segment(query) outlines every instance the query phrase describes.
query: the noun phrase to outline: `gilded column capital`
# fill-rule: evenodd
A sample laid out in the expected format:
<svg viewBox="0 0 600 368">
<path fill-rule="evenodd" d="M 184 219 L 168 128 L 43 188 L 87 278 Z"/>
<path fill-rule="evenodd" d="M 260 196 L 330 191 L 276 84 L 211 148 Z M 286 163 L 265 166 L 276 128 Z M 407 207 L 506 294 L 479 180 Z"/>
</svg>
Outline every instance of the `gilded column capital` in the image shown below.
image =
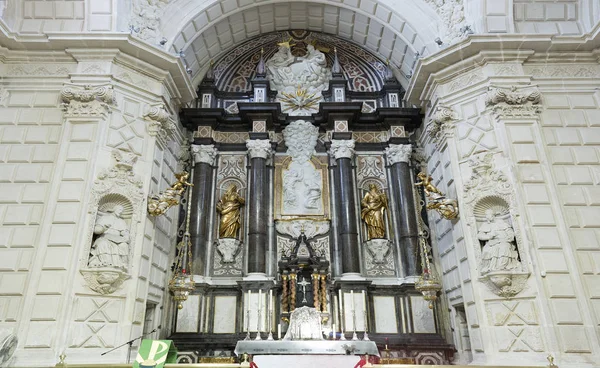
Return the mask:
<svg viewBox="0 0 600 368">
<path fill-rule="evenodd" d="M 194 165 L 198 163 L 206 163 L 210 165 L 214 165 L 214 162 L 217 155 L 218 151 L 213 145 L 192 145 L 191 148 L 193 159 Z"/>
<path fill-rule="evenodd" d="M 408 144 L 404 145 L 396 144 L 390 144 L 388 148 L 387 147 L 385 151 L 388 163 L 392 165 L 400 162 L 409 163 L 412 152 L 412 145 Z"/>
<path fill-rule="evenodd" d="M 259 158 L 268 159 L 272 153 L 271 144 L 270 140 L 266 139 L 267 140 L 247 140 L 246 145 L 250 158 Z"/>
<path fill-rule="evenodd" d="M 335 159 L 348 158 L 352 159 L 354 152 L 355 140 L 351 139 L 349 140 L 331 140 L 331 146 L 329 152 Z"/>
</svg>

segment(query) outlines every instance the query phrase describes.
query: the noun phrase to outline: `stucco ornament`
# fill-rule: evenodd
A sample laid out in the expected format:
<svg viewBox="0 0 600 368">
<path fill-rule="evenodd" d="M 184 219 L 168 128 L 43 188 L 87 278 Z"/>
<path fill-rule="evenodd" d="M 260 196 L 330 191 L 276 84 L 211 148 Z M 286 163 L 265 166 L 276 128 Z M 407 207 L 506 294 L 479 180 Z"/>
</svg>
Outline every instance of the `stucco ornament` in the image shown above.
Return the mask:
<svg viewBox="0 0 600 368">
<path fill-rule="evenodd" d="M 241 248 L 242 242 L 234 238 L 222 238 L 216 240 L 215 243 L 217 251 L 221 257 L 221 263 L 234 263 L 236 260 L 236 256 Z"/>
<path fill-rule="evenodd" d="M 215 159 L 217 155 L 218 151 L 214 145 L 192 145 L 191 148 L 193 160 L 194 165 L 200 163 L 206 163 L 210 165 L 214 165 Z"/>
<path fill-rule="evenodd" d="M 159 105 L 155 106 L 147 107 L 147 110 L 143 116 L 144 120 L 148 122 L 148 133 L 152 136 L 157 136 L 162 139 L 168 139 L 172 138 L 176 130 L 176 126 L 174 122 L 171 118 L 164 105 Z"/>
<path fill-rule="evenodd" d="M 132 248 L 132 242 L 135 238 L 136 228 L 141 218 L 141 210 L 143 203 L 144 193 L 142 189 L 143 182 L 132 172 L 138 156 L 128 151 L 122 150 L 115 150 L 112 155 L 114 160 L 113 167 L 100 173 L 92 188 L 89 211 L 91 219 L 87 232 L 87 244 L 89 244 L 89 253 L 80 271 L 88 287 L 101 294 L 110 294 L 117 290 L 124 281 L 130 277 L 128 273 Z"/>
<path fill-rule="evenodd" d="M 452 136 L 454 128 L 454 123 L 457 119 L 456 113 L 449 107 L 443 106 L 437 106 L 435 112 L 431 115 L 428 127 L 426 131 L 438 148 L 442 145 L 446 138 Z"/>
<path fill-rule="evenodd" d="M 62 89 L 60 94 L 62 103 L 61 105 L 66 116 L 77 117 L 98 117 L 103 116 L 108 113 L 111 105 L 114 105 L 114 92 L 112 86 L 108 85 L 98 86 L 87 85 L 83 86 L 71 85 L 67 85 Z"/>
<path fill-rule="evenodd" d="M 297 215 L 317 215 L 323 213 L 323 206 L 322 195 L 323 187 L 322 173 L 316 169 L 310 160 L 315 150 L 318 137 L 318 128 L 308 121 L 298 120 L 289 124 L 283 131 L 284 140 L 288 149 L 286 153 L 290 156 L 292 160 L 288 167 L 283 169 L 283 204 L 282 213 Z"/>
<path fill-rule="evenodd" d="M 491 88 L 487 94 L 485 100 L 486 106 L 490 107 L 497 115 L 510 117 L 515 116 L 532 116 L 538 114 L 542 111 L 541 103 L 541 95 L 538 88 L 536 87 L 525 90 L 519 90 L 516 86 L 512 86 L 510 89 L 498 88 Z"/>
<path fill-rule="evenodd" d="M 300 57 L 292 55 L 290 41 L 278 43 L 279 49 L 265 64 L 268 78 L 272 88 L 278 91 L 276 101 L 282 102 L 282 111 L 292 116 L 307 115 L 318 111 L 318 104 L 323 98 L 321 92 L 328 88 L 328 83 L 331 76 L 331 71 L 327 66 L 325 55 L 311 44 L 308 45 L 306 55 Z"/>
<path fill-rule="evenodd" d="M 387 160 L 390 165 L 393 165 L 400 162 L 409 163 L 412 152 L 412 145 L 408 144 L 409 145 L 402 145 L 390 144 L 385 150 Z"/>
<path fill-rule="evenodd" d="M 491 292 L 502 297 L 513 297 L 522 291 L 526 286 L 529 275 L 520 259 L 524 256 L 521 252 L 520 244 L 524 241 L 515 219 L 517 215 L 516 199 L 509 179 L 503 171 L 497 168 L 494 159 L 495 155 L 491 152 L 485 152 L 471 157 L 468 163 L 471 169 L 471 175 L 464 183 L 464 208 L 465 220 L 470 226 L 476 249 L 479 256 L 478 266 L 480 275 L 479 281 L 486 285 Z"/>
<path fill-rule="evenodd" d="M 377 264 L 382 264 L 386 263 L 386 258 L 389 253 L 391 249 L 390 245 L 390 241 L 386 239 L 371 239 L 365 243 L 368 251 L 373 258 L 373 262 Z"/>
<path fill-rule="evenodd" d="M 434 8 L 441 19 L 441 21 L 438 28 L 439 36 L 444 45 L 451 45 L 465 38 L 468 34 L 472 33 L 470 27 L 467 23 L 465 16 L 463 0 L 425 0 L 425 2 L 429 4 Z"/>
<path fill-rule="evenodd" d="M 337 139 L 331 141 L 330 151 L 330 155 L 336 159 L 347 158 L 352 158 L 354 154 L 355 141 L 351 139 L 352 140 L 341 140 Z"/>
<path fill-rule="evenodd" d="M 162 36 L 160 29 L 160 20 L 164 12 L 164 8 L 171 0 L 138 0 L 134 3 L 130 27 L 133 35 L 151 44 L 158 44 Z"/>
<path fill-rule="evenodd" d="M 250 158 L 261 158 L 266 159 L 270 158 L 272 152 L 271 143 L 268 139 L 266 140 L 247 140 L 246 145 Z"/>
</svg>

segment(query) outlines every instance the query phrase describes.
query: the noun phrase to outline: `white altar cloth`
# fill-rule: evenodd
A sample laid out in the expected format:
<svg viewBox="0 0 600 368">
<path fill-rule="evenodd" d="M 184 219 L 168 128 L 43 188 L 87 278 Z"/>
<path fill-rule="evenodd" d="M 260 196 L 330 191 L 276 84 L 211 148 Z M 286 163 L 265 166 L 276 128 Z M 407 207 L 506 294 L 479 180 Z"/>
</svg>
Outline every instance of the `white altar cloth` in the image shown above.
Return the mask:
<svg viewBox="0 0 600 368">
<path fill-rule="evenodd" d="M 245 353 L 256 356 L 257 355 L 353 355 L 357 356 L 367 354 L 374 356 L 380 356 L 376 345 L 374 341 L 330 340 L 280 340 L 270 341 L 264 340 L 260 341 L 250 340 L 237 341 L 235 352 L 238 356 Z"/>
<path fill-rule="evenodd" d="M 259 368 L 310 368 L 314 367 L 325 368 L 353 368 L 360 360 L 362 356 L 354 355 L 254 355 L 253 360 Z"/>
</svg>

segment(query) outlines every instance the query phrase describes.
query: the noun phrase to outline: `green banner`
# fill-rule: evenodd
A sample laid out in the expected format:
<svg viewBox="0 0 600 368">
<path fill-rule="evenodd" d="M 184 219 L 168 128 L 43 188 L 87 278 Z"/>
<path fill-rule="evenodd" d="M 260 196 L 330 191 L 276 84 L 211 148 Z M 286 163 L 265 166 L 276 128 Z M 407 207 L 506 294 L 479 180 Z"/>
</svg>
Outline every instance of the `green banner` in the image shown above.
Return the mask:
<svg viewBox="0 0 600 368">
<path fill-rule="evenodd" d="M 154 340 L 144 339 L 140 346 L 137 357 L 133 365 L 134 368 L 162 368 L 167 363 L 176 363 L 177 351 L 172 340 Z"/>
</svg>

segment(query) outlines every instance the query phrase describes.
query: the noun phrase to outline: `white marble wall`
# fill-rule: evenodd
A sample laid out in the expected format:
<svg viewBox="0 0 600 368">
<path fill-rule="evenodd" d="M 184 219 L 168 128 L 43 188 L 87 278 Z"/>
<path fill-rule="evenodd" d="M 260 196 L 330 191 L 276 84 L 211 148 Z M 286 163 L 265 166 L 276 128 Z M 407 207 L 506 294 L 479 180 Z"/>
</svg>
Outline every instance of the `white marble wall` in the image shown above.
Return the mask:
<svg viewBox="0 0 600 368">
<path fill-rule="evenodd" d="M 176 228 L 177 212 L 172 209 L 167 215 L 155 220 L 146 216 L 145 201 L 139 205 L 142 220 L 136 227 L 136 236 L 131 242 L 133 249 L 128 273 L 132 277 L 111 295 L 102 295 L 89 288 L 79 271 L 87 262 L 89 251 L 89 229 L 95 220 L 90 213 L 90 194 L 99 173 L 113 166 L 111 152 L 116 148 L 127 149 L 139 157 L 132 172 L 142 180 L 144 196 L 165 188 L 173 179 L 182 136 L 179 130 L 168 138 L 152 133 L 151 122 L 143 117 L 149 105 L 163 104 L 172 113 L 176 111 L 170 103 L 172 97 L 178 97 L 177 89 L 167 86 L 170 76 L 151 68 L 143 75 L 132 66 L 145 63 L 112 51 L 99 54 L 89 50 L 75 50 L 41 53 L 32 58 L 26 53 L 6 51 L 0 68 L 3 84 L 0 93 L 0 325 L 17 333 L 20 345 L 10 366 L 53 366 L 64 351 L 70 362 L 89 361 L 90 354 L 97 356 L 98 362 L 124 362 L 127 348 L 100 358 L 100 353 L 141 334 L 147 302 L 155 303 L 167 310 L 165 286 Z M 63 109 L 60 93 L 66 83 L 76 86 L 108 84 L 114 89 L 115 101 L 99 114 L 68 115 L 68 108 Z M 153 321 L 157 326 L 161 319 L 159 307 Z"/>
<path fill-rule="evenodd" d="M 559 365 L 574 367 L 593 366 L 600 353 L 598 327 L 600 310 L 594 303 L 597 298 L 598 258 L 600 254 L 598 235 L 600 210 L 597 206 L 600 184 L 599 170 L 600 96 L 594 87 L 600 78 L 600 66 L 596 60 L 575 65 L 557 60 L 549 63 L 546 55 L 510 59 L 504 50 L 504 62 L 483 62 L 480 67 L 462 71 L 460 66 L 441 71 L 426 87 L 421 97 L 432 101 L 428 117 L 441 105 L 452 108 L 454 116 L 445 133 L 434 139 L 424 131 L 420 138 L 429 159 L 427 167 L 440 189 L 459 201 L 462 210 L 459 221 L 451 223 L 433 214 L 430 222 L 435 241 L 434 250 L 443 279 L 444 293 L 451 310 L 449 318 L 454 328 L 454 339 L 462 348 L 460 360 L 473 357 L 474 362 L 486 364 L 542 364 L 549 353 L 556 357 Z M 531 274 L 523 290 L 510 299 L 497 295 L 483 283 L 479 276 L 480 244 L 476 237 L 477 229 L 470 214 L 469 195 L 463 187 L 472 174 L 468 159 L 482 152 L 493 152 L 495 167 L 507 176 L 515 203 L 511 210 L 524 272 Z M 535 106 L 530 102 L 502 105 L 486 104 L 486 93 L 498 87 L 509 88 L 514 85 L 520 91 L 540 90 L 541 102 Z M 460 328 L 463 307 L 468 331 Z"/>
</svg>

